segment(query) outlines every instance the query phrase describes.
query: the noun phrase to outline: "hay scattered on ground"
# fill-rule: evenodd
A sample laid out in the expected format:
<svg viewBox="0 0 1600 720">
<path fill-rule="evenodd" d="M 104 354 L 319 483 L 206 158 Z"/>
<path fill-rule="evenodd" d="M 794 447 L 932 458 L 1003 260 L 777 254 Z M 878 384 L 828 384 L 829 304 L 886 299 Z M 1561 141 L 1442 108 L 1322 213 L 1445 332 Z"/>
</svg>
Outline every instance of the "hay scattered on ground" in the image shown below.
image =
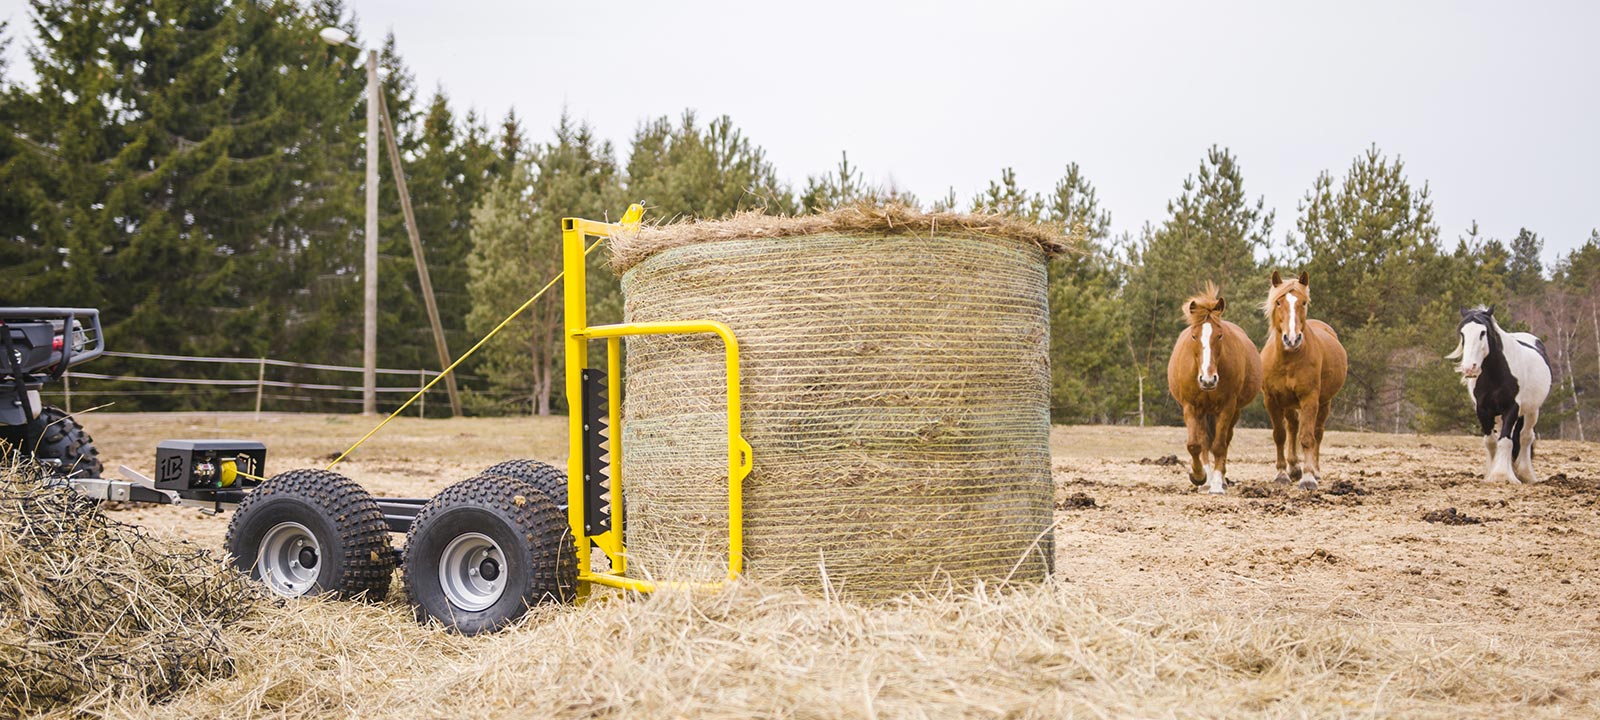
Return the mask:
<svg viewBox="0 0 1600 720">
<path fill-rule="evenodd" d="M 1018 241 L 1035 244 L 1049 256 L 1069 252 L 1077 243 L 1060 226 L 1032 222 L 1003 214 L 939 212 L 927 212 L 901 205 L 856 205 L 818 214 L 798 216 L 778 216 L 746 211 L 724 219 L 642 226 L 637 233 L 611 238 L 610 245 L 612 267 L 619 275 L 653 254 L 683 245 L 724 240 L 790 237 L 827 234 L 862 235 L 956 235 Z"/>
<path fill-rule="evenodd" d="M 260 605 L 257 588 L 210 554 L 189 543 L 154 539 L 139 528 L 108 519 L 97 504 L 60 485 L 47 485 L 39 466 L 0 465 L 0 718 L 65 703 L 96 701 L 132 694 L 161 699 L 197 680 L 230 675 L 234 665 L 220 631 Z"/>
<path fill-rule="evenodd" d="M 465 638 L 418 626 L 397 603 L 376 606 L 313 601 L 272 609 L 229 633 L 242 651 L 236 677 L 210 681 L 162 706 L 131 699 L 95 708 L 128 717 L 420 717 L 443 716 L 587 718 L 938 717 L 1457 717 L 1462 716 L 1553 717 L 1586 707 L 1582 690 L 1549 677 L 1548 664 L 1586 661 L 1509 644 L 1494 644 L 1451 627 L 1373 624 L 1329 618 L 1229 616 L 1175 603 L 1169 610 L 1123 614 L 1090 600 L 1076 587 L 1061 582 L 1003 592 L 989 586 L 961 595 L 917 597 L 869 607 L 745 584 L 715 596 L 666 592 L 640 602 L 615 598 L 580 607 L 539 608 L 516 627 L 497 635 Z"/>
</svg>

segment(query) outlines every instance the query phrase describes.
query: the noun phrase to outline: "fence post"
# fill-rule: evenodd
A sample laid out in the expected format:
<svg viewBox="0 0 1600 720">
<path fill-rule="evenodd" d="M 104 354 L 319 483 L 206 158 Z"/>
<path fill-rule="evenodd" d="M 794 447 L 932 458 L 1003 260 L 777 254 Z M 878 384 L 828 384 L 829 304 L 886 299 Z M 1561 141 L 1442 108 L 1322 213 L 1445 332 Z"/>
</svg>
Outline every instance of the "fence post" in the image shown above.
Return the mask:
<svg viewBox="0 0 1600 720">
<path fill-rule="evenodd" d="M 258 380 L 254 416 L 256 422 L 260 421 L 264 388 L 264 375 L 266 363 L 264 358 L 260 358 L 258 365 Z"/>
<path fill-rule="evenodd" d="M 1139 402 L 1138 406 L 1139 422 L 1140 427 L 1145 427 L 1144 390 L 1144 376 L 1141 374 L 1138 378 L 1138 398 Z"/>
<path fill-rule="evenodd" d="M 63 381 L 65 398 L 64 400 L 66 413 L 70 415 L 72 412 L 72 399 L 71 390 L 70 371 L 64 371 L 62 377 Z"/>
<path fill-rule="evenodd" d="M 425 370 L 418 369 L 419 381 L 419 391 L 421 394 L 419 398 L 419 417 L 426 418 L 426 395 L 424 391 L 427 383 L 427 378 Z"/>
</svg>

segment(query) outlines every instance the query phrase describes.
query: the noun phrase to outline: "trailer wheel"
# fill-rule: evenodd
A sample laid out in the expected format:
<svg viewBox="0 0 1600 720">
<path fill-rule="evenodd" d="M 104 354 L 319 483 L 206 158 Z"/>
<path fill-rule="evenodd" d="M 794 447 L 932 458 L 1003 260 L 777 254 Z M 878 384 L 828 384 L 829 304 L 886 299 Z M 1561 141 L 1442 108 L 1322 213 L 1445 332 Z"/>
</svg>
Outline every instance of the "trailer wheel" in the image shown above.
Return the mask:
<svg viewBox="0 0 1600 720">
<path fill-rule="evenodd" d="M 495 631 L 520 618 L 532 605 L 544 602 L 570 602 L 575 595 L 577 573 L 576 550 L 566 516 L 545 494 L 527 482 L 501 476 L 482 475 L 445 488 L 419 511 L 409 531 L 404 553 L 403 576 L 406 591 L 419 621 L 437 620 L 447 628 L 468 636 Z"/>
<path fill-rule="evenodd" d="M 60 477 L 99 478 L 104 469 L 92 438 L 74 417 L 59 408 L 46 405 L 35 419 L 25 427 L 22 448 L 25 455 L 31 455 L 45 465 L 51 475 Z"/>
<path fill-rule="evenodd" d="M 542 492 L 560 509 L 565 509 L 568 505 L 568 478 L 565 472 L 543 462 L 530 459 L 517 459 L 503 462 L 490 467 L 480 474 L 485 475 L 506 477 L 525 482 Z"/>
<path fill-rule="evenodd" d="M 361 597 L 375 601 L 386 597 L 392 580 L 393 558 L 387 525 L 375 500 L 359 484 L 339 474 L 323 470 L 303 469 L 284 472 L 259 485 L 246 496 L 229 523 L 225 545 L 237 568 L 264 583 L 274 593 L 286 597 L 327 594 L 346 599 Z"/>
</svg>

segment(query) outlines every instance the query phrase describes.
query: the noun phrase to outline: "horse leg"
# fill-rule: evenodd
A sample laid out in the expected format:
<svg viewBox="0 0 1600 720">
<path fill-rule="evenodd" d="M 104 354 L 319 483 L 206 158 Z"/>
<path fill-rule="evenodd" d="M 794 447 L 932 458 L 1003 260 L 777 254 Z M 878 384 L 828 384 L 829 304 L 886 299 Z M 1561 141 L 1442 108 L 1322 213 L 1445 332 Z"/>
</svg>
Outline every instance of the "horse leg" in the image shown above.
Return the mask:
<svg viewBox="0 0 1600 720">
<path fill-rule="evenodd" d="M 1497 416 L 1485 410 L 1479 410 L 1479 416 L 1480 428 L 1483 435 L 1486 452 L 1486 459 L 1483 472 L 1486 479 L 1494 470 L 1497 441 L 1495 426 Z"/>
<path fill-rule="evenodd" d="M 1532 467 L 1534 445 L 1536 441 L 1536 435 L 1533 429 L 1537 419 L 1537 411 L 1530 414 L 1523 414 L 1519 422 L 1519 431 L 1516 445 L 1521 446 L 1513 462 L 1513 472 L 1518 479 L 1526 483 L 1536 483 L 1540 482 Z"/>
<path fill-rule="evenodd" d="M 1193 485 L 1199 486 L 1206 482 L 1206 477 L 1202 466 L 1203 440 L 1204 432 L 1202 426 L 1203 420 L 1196 412 L 1186 405 L 1184 409 L 1184 416 L 1187 433 L 1186 447 L 1191 456 L 1191 466 L 1190 479 Z"/>
<path fill-rule="evenodd" d="M 1287 427 L 1283 409 L 1274 404 L 1268 397 L 1264 396 L 1264 402 L 1269 415 L 1276 452 L 1276 463 L 1277 475 L 1274 482 L 1287 484 L 1290 480 L 1287 470 L 1287 464 L 1285 458 L 1285 445 L 1287 434 Z"/>
<path fill-rule="evenodd" d="M 1494 458 L 1486 480 L 1494 482 L 1520 483 L 1513 472 L 1513 464 L 1515 460 L 1516 438 L 1520 418 L 1518 408 L 1514 406 L 1507 410 L 1500 420 L 1501 425 Z"/>
<path fill-rule="evenodd" d="M 1238 418 L 1238 410 L 1225 412 L 1217 417 L 1212 447 L 1212 451 L 1215 465 L 1208 489 L 1212 494 L 1224 494 L 1226 485 L 1227 456 L 1235 424 Z"/>
<path fill-rule="evenodd" d="M 1289 476 L 1290 481 L 1299 481 L 1303 476 L 1302 460 L 1299 448 L 1299 440 L 1301 428 L 1301 418 L 1298 405 L 1283 408 L 1282 412 L 1286 421 L 1286 433 L 1285 446 L 1288 454 Z"/>
<path fill-rule="evenodd" d="M 1299 406 L 1295 411 L 1299 417 L 1299 426 L 1296 434 L 1298 441 L 1302 465 L 1302 474 L 1298 486 L 1304 490 L 1316 490 L 1320 477 L 1320 470 L 1317 460 L 1317 429 L 1316 418 L 1320 403 L 1316 397 L 1308 395 L 1302 398 Z"/>
<path fill-rule="evenodd" d="M 1214 414 L 1207 414 L 1202 417 L 1202 425 L 1204 432 L 1202 454 L 1202 463 L 1208 485 L 1216 471 L 1216 458 L 1214 450 L 1217 434 L 1218 416 Z"/>
<path fill-rule="evenodd" d="M 1317 411 L 1315 431 L 1314 462 L 1319 478 L 1323 476 L 1323 472 L 1320 463 L 1321 446 L 1323 443 L 1326 421 L 1331 411 L 1331 398 L 1321 400 Z"/>
</svg>

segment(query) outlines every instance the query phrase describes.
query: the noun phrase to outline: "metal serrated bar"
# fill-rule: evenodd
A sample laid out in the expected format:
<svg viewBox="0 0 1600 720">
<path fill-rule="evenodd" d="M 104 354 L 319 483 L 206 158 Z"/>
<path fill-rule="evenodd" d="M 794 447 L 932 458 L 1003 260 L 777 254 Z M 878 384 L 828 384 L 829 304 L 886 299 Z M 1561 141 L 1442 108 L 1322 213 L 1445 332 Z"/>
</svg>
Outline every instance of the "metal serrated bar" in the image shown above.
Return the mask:
<svg viewBox="0 0 1600 720">
<path fill-rule="evenodd" d="M 584 368 L 581 372 L 584 469 L 583 483 L 585 531 L 589 535 L 599 535 L 612 528 L 609 478 L 610 460 L 606 446 L 610 419 L 609 414 L 608 379 L 605 371 Z"/>
</svg>

